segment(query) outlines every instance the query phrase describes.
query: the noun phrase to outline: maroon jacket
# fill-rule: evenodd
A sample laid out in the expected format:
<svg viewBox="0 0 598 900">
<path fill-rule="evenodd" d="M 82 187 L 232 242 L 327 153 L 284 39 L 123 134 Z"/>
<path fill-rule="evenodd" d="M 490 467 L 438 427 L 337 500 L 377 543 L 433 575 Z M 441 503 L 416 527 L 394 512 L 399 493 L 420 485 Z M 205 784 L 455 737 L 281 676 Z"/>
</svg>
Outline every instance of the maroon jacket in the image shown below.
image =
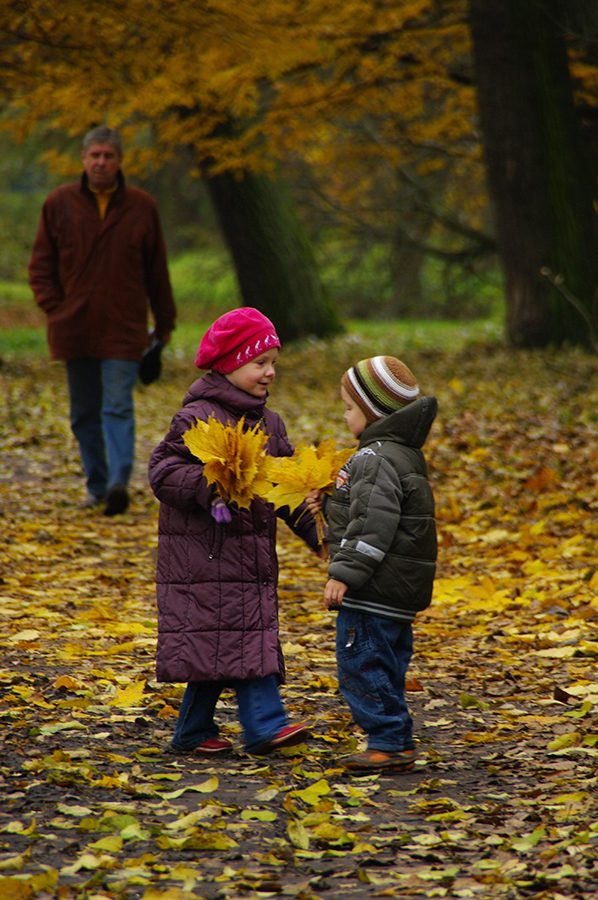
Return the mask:
<svg viewBox="0 0 598 900">
<path fill-rule="evenodd" d="M 160 503 L 157 573 L 158 634 L 157 681 L 187 682 L 250 679 L 275 674 L 284 682 L 284 662 L 279 641 L 277 587 L 276 514 L 272 505 L 256 499 L 248 510 L 231 505 L 232 522 L 218 525 L 208 510 L 215 491 L 203 475 L 203 465 L 191 455 L 181 437 L 198 419 L 206 422 L 211 414 L 221 422 L 235 425 L 244 414 L 249 428 L 261 421 L 268 435 L 267 452 L 274 456 L 290 456 L 293 451 L 280 416 L 265 407 L 265 399 L 257 398 L 233 386 L 224 375 L 212 372 L 192 384 L 163 441 L 154 449 L 149 462 L 149 482 Z M 318 546 L 317 528 L 311 515 L 302 505 L 292 516 L 288 508 L 278 513 L 314 551 Z"/>
<path fill-rule="evenodd" d="M 84 173 L 80 182 L 62 186 L 51 193 L 45 201 L 29 265 L 29 281 L 37 303 L 47 315 L 49 348 L 53 359 L 71 359 L 83 357 L 107 358 L 139 361 L 148 345 L 148 298 L 155 323 L 155 336 L 161 338 L 169 335 L 174 326 L 175 311 L 167 265 L 166 251 L 156 204 L 147 193 L 125 185 L 123 177 L 119 172 L 119 184 L 110 201 L 103 221 L 100 216 L 95 198 L 87 184 L 87 177 Z"/>
</svg>

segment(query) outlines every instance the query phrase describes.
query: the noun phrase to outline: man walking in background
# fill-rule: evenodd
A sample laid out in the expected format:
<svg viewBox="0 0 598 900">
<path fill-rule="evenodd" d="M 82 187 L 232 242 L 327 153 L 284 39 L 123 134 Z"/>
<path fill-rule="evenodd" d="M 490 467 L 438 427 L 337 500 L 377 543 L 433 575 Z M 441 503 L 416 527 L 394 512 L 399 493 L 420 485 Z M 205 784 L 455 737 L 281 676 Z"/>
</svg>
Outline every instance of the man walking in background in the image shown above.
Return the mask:
<svg viewBox="0 0 598 900">
<path fill-rule="evenodd" d="M 46 314 L 51 358 L 65 360 L 70 402 L 70 425 L 79 444 L 87 481 L 86 507 L 104 504 L 105 515 L 124 513 L 129 503 L 128 484 L 133 469 L 135 437 L 133 390 L 143 354 L 148 348 L 148 300 L 154 322 L 152 336 L 166 344 L 174 327 L 176 312 L 168 273 L 166 250 L 156 203 L 147 193 L 126 185 L 121 171 L 122 151 L 119 133 L 102 126 L 91 130 L 84 139 L 82 155 L 84 172 L 79 182 L 62 186 L 51 193 L 45 201 L 29 265 L 29 280 L 36 302 Z"/>
</svg>

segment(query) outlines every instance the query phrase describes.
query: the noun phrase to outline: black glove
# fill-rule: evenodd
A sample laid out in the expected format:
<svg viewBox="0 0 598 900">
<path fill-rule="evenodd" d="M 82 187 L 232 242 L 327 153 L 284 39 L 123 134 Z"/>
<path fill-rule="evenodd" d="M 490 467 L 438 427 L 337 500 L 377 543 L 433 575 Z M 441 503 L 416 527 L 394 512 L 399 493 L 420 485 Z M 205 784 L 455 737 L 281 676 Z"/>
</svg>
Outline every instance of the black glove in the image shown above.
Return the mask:
<svg viewBox="0 0 598 900">
<path fill-rule="evenodd" d="M 139 378 L 143 384 L 148 385 L 152 383 L 158 379 L 161 373 L 162 366 L 161 359 L 161 353 L 164 346 L 164 341 L 157 338 L 145 352 L 142 358 L 139 369 Z"/>
</svg>

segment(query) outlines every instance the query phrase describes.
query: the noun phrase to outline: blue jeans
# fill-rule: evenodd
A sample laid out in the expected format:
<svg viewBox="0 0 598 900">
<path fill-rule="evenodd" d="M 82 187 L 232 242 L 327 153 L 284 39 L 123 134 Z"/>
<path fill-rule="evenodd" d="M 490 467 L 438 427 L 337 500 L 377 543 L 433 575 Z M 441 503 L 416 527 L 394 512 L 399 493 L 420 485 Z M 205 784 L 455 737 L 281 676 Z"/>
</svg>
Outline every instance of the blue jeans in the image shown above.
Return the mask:
<svg viewBox="0 0 598 900">
<path fill-rule="evenodd" d="M 287 724 L 287 718 L 278 689 L 278 680 L 274 674 L 263 678 L 227 682 L 191 682 L 187 685 L 180 708 L 176 729 L 171 746 L 178 750 L 191 750 L 208 740 L 219 736 L 219 727 L 214 721 L 215 708 L 222 690 L 229 684 L 235 690 L 239 712 L 239 718 L 245 734 L 245 749 L 249 752 L 255 752 L 267 746 L 270 742 Z"/>
<path fill-rule="evenodd" d="M 70 421 L 72 430 L 79 444 L 89 493 L 101 498 L 115 483 L 127 486 L 133 469 L 135 437 L 133 391 L 140 365 L 135 361 L 87 358 L 67 360 L 66 366 L 70 401 Z"/>
<path fill-rule="evenodd" d="M 346 609 L 341 606 L 337 620 L 336 645 L 339 688 L 349 706 L 355 721 L 368 735 L 368 749 L 396 752 L 414 748 L 412 733 L 412 720 L 404 698 L 405 676 L 413 652 L 412 624 Z"/>
</svg>

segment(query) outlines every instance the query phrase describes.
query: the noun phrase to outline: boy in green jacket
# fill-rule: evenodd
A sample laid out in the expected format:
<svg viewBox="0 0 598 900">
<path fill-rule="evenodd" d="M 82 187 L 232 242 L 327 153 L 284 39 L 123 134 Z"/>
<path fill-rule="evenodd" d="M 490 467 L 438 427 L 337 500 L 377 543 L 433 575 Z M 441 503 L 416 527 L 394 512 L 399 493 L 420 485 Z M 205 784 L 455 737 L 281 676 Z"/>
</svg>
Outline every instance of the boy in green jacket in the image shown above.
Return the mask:
<svg viewBox="0 0 598 900">
<path fill-rule="evenodd" d="M 431 603 L 437 549 L 433 494 L 427 476 L 427 468 L 422 449 L 438 409 L 435 397 L 419 397 L 419 387 L 410 369 L 394 357 L 379 356 L 356 363 L 341 378 L 341 397 L 346 407 L 344 418 L 353 436 L 359 439 L 359 448 L 339 472 L 331 498 L 315 491 L 306 499 L 312 511 L 321 509 L 328 521 L 330 537 L 330 562 L 323 600 L 329 609 L 338 609 L 336 646 L 339 686 L 355 720 L 368 736 L 368 749 L 342 761 L 350 771 L 403 772 L 413 769 L 415 754 L 411 718 L 404 697 L 405 676 L 413 651 L 412 624 L 416 614 Z"/>
</svg>

